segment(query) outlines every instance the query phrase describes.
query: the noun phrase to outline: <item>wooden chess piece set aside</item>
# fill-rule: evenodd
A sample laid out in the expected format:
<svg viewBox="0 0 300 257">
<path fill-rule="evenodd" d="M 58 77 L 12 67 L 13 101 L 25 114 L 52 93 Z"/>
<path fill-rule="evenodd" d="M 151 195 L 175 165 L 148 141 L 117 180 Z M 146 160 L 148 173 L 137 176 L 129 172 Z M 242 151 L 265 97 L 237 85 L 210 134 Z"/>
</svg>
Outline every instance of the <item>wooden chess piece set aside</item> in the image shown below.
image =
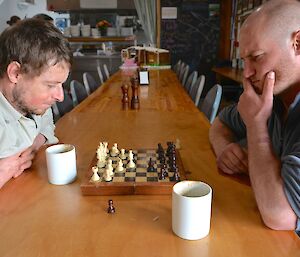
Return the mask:
<svg viewBox="0 0 300 257">
<path fill-rule="evenodd" d="M 129 105 L 131 109 L 136 110 L 140 108 L 139 93 L 139 82 L 138 77 L 135 76 L 131 78 L 131 97 L 130 106 L 129 103 L 129 93 L 128 95 L 129 88 L 128 84 L 123 84 L 121 88 L 122 90 L 123 97 L 122 98 L 122 106 L 124 110 L 125 110 L 129 109 Z"/>
</svg>

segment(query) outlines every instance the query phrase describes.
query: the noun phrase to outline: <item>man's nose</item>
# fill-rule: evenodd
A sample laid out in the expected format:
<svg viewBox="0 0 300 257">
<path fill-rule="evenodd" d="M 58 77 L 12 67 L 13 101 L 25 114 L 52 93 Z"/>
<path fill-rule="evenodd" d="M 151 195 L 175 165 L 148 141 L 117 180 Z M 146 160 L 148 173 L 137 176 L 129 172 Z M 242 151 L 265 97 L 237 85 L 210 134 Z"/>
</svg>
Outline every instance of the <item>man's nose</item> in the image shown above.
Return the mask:
<svg viewBox="0 0 300 257">
<path fill-rule="evenodd" d="M 253 65 L 250 64 L 249 61 L 245 60 L 244 63 L 244 67 L 243 74 L 245 78 L 249 78 L 254 75 L 255 75 L 255 67 L 254 69 Z"/>
<path fill-rule="evenodd" d="M 61 102 L 64 100 L 64 92 L 62 84 L 61 86 L 59 86 L 55 92 L 55 93 L 54 97 L 56 101 Z"/>
</svg>

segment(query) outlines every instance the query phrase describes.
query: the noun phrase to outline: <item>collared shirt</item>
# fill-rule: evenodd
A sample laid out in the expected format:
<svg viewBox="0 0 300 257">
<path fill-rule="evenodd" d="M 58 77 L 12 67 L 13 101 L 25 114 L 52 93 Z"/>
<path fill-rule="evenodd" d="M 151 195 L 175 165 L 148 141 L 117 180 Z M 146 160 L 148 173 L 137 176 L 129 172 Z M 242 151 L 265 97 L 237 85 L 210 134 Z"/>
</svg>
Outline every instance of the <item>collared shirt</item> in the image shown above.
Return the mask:
<svg viewBox="0 0 300 257">
<path fill-rule="evenodd" d="M 298 218 L 296 231 L 300 232 L 300 118 L 300 94 L 299 92 L 290 108 L 289 107 L 287 120 L 283 124 L 282 116 L 283 104 L 278 98 L 274 97 L 273 111 L 268 121 L 268 130 L 274 152 L 281 161 L 281 176 L 283 180 L 285 194 L 291 206 Z M 246 140 L 246 127 L 238 111 L 236 104 L 225 108 L 221 111 L 218 117 L 224 123 L 232 130 L 236 137 L 238 142 Z"/>
<path fill-rule="evenodd" d="M 46 143 L 50 144 L 57 143 L 58 139 L 54 136 L 54 132 L 55 126 L 53 122 L 53 118 L 51 108 L 50 108 L 42 115 L 34 115 L 30 118 L 23 115 L 16 110 L 12 106 L 3 95 L 4 94 L 0 93 L 0 158 L 7 157 L 22 151 L 32 145 L 34 140 L 38 134 L 44 135 L 47 140 Z"/>
</svg>

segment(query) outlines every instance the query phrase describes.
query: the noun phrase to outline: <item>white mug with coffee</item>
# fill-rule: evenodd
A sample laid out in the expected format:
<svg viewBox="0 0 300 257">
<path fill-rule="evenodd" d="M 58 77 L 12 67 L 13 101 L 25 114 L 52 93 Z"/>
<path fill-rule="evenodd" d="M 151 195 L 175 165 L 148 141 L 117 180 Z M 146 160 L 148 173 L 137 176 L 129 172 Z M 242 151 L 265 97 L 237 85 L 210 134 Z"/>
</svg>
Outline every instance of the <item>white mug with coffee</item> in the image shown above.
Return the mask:
<svg viewBox="0 0 300 257">
<path fill-rule="evenodd" d="M 184 239 L 191 240 L 197 240 L 203 238 L 209 234 L 210 228 L 211 211 L 212 195 L 212 188 L 208 185 L 202 182 L 198 181 L 184 181 L 177 183 L 173 186 L 172 199 L 172 228 L 174 233 L 178 236 Z"/>
<path fill-rule="evenodd" d="M 48 172 L 48 179 L 51 184 L 59 185 L 63 185 L 68 184 L 72 182 L 76 179 L 77 172 L 76 167 L 76 157 L 75 146 L 68 144 L 60 144 L 51 146 L 46 149 L 46 156 Z"/>
</svg>

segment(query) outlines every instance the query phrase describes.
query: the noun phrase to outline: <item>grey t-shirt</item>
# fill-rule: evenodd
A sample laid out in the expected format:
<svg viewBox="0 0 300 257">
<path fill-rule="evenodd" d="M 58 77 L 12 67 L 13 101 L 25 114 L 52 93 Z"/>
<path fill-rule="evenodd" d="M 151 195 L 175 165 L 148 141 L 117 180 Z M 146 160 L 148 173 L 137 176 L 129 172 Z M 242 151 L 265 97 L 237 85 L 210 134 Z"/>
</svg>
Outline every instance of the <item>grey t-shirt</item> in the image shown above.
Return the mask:
<svg viewBox="0 0 300 257">
<path fill-rule="evenodd" d="M 270 137 L 272 141 L 273 149 L 275 153 L 281 161 L 282 166 L 281 169 L 281 174 L 284 184 L 285 193 L 291 206 L 298 218 L 296 231 L 300 232 L 300 92 L 298 94 L 290 108 L 288 113 L 288 117 L 285 123 L 282 122 L 281 116 L 283 109 L 283 104 L 279 99 L 275 98 L 274 99 L 273 111 L 271 116 L 268 121 L 268 128 Z M 230 128 L 234 132 L 237 141 L 242 141 L 246 139 L 246 128 L 237 110 L 236 104 L 235 104 L 223 109 L 218 116 L 220 120 Z"/>
</svg>

